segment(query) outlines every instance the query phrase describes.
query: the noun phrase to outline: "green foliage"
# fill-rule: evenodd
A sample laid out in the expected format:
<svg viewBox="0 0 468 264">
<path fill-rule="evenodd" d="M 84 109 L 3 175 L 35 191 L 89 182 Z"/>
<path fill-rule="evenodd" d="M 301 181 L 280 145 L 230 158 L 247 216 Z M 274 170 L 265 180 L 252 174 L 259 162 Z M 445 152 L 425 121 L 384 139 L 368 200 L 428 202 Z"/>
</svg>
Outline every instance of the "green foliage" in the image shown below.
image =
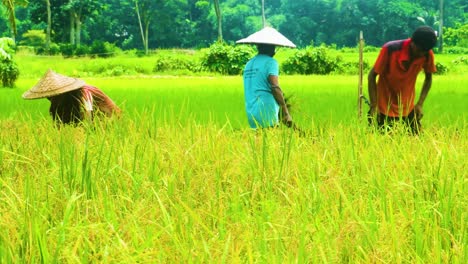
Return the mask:
<svg viewBox="0 0 468 264">
<path fill-rule="evenodd" d="M 453 28 L 444 28 L 444 32 L 443 34 L 444 40 L 444 44 L 451 46 L 468 47 L 468 24 L 463 24 L 465 25 L 460 25 L 459 27 Z"/>
<path fill-rule="evenodd" d="M 435 74 L 440 75 L 446 74 L 449 70 L 449 68 L 445 65 L 439 62 L 436 62 L 436 68 L 437 70 Z"/>
<path fill-rule="evenodd" d="M 84 75 L 97 76 L 121 76 L 125 75 L 146 74 L 150 74 L 152 70 L 145 66 L 148 64 L 147 60 L 141 62 L 133 60 L 129 60 L 124 58 L 96 58 L 91 60 L 87 60 L 88 63 L 80 65 L 79 69 L 83 72 Z"/>
<path fill-rule="evenodd" d="M 68 58 L 76 56 L 84 56 L 88 55 L 93 58 L 97 57 L 104 58 L 108 58 L 113 56 L 117 53 L 121 52 L 121 50 L 113 44 L 107 42 L 99 41 L 94 41 L 91 46 L 81 45 L 78 46 L 70 44 L 60 44 L 60 50 L 62 54 L 65 58 Z"/>
<path fill-rule="evenodd" d="M 367 45 L 365 45 L 363 49 L 363 52 L 379 52 L 381 48 L 382 47 L 378 47 Z"/>
<path fill-rule="evenodd" d="M 12 60 L 12 55 L 14 54 L 15 50 L 14 51 L 15 44 L 12 38 L 0 38 L 0 60 Z"/>
<path fill-rule="evenodd" d="M 75 45 L 71 44 L 60 44 L 60 51 L 63 57 L 65 58 L 69 58 L 74 56 L 75 54 Z"/>
<path fill-rule="evenodd" d="M 161 72 L 179 70 L 187 70 L 190 72 L 198 72 L 202 69 L 201 68 L 198 63 L 187 57 L 184 58 L 180 57 L 165 56 L 163 57 L 157 57 L 155 65 L 153 69 L 153 72 Z"/>
<path fill-rule="evenodd" d="M 13 39 L 9 38 L 0 38 L 0 77 L 3 87 L 13 87 L 15 82 L 20 74 L 19 69 L 13 59 L 13 55 L 15 51 L 14 48 L 14 43 Z"/>
<path fill-rule="evenodd" d="M 2 263 L 31 263 L 42 262 L 79 263 L 187 263 L 198 262 L 221 263 L 381 263 L 466 263 L 466 168 L 468 137 L 466 106 L 466 74 L 437 77 L 425 105 L 424 134 L 414 138 L 397 129 L 391 134 L 374 133 L 356 114 L 356 76 L 286 76 L 280 80 L 284 90 L 298 99 L 293 107 L 293 120 L 308 133 L 305 137 L 284 127 L 253 132 L 248 128 L 244 111 L 242 81 L 239 77 L 188 78 L 91 78 L 86 80 L 104 90 L 125 113 L 120 118 L 91 127 L 55 127 L 49 117 L 47 100 L 23 101 L 20 94 L 36 82 L 38 78 L 26 78 L 16 90 L 0 89 L 1 109 L 0 113 L 1 223 L 0 248 Z M 70 67 L 70 61 L 58 57 L 54 63 L 61 69 Z M 98 59 L 105 63 L 112 59 Z"/>
<path fill-rule="evenodd" d="M 242 72 L 243 68 L 250 58 L 254 56 L 254 51 L 252 47 L 243 45 L 232 46 L 222 43 L 217 42 L 211 46 L 203 57 L 201 66 L 209 71 L 216 72 L 223 74 L 234 75 L 240 74 Z"/>
<path fill-rule="evenodd" d="M 335 72 L 339 74 L 354 75 L 360 74 L 359 73 L 359 63 L 358 61 L 354 62 L 347 62 L 344 61 L 340 62 L 338 67 Z M 363 71 L 365 75 L 370 69 L 370 64 L 366 61 L 364 59 L 363 64 Z"/>
<path fill-rule="evenodd" d="M 305 49 L 299 50 L 293 55 L 286 60 L 282 65 L 282 69 L 285 73 L 290 74 L 322 74 L 320 75 L 328 74 L 337 70 L 341 61 L 340 57 L 333 58 L 328 54 L 329 52 L 327 48 L 323 46 L 317 47 L 308 46 Z"/>
<path fill-rule="evenodd" d="M 116 52 L 117 53 L 121 50 L 113 44 L 106 42 L 97 40 L 92 43 L 90 50 L 91 56 L 93 57 L 97 56 L 98 57 L 105 58 L 114 56 Z"/>
<path fill-rule="evenodd" d="M 359 31 L 363 31 L 366 42 L 371 45 L 380 46 L 387 41 L 409 37 L 416 27 L 424 23 L 436 28 L 440 13 L 437 1 L 383 0 L 375 1 L 353 0 L 271 0 L 265 1 L 265 13 L 268 24 L 274 27 L 284 34 L 300 47 L 305 47 L 312 41 L 318 44 L 328 44 L 336 43 L 338 47 L 355 47 Z M 99 0 L 53 0 L 52 5 L 52 42 L 60 43 L 69 39 L 70 29 L 70 18 L 79 16 L 81 24 L 81 44 L 91 45 L 94 40 L 115 43 L 118 47 L 127 49 L 142 48 L 140 27 L 136 19 L 135 1 Z M 189 48 L 209 46 L 217 37 L 216 27 L 217 23 L 215 9 L 211 0 L 138 0 L 138 4 L 143 24 L 148 23 L 149 48 L 165 48 L 180 47 Z M 218 0 L 222 15 L 224 40 L 229 43 L 249 35 L 262 27 L 260 12 L 261 0 Z M 18 25 L 18 41 L 27 30 L 45 28 L 46 10 L 46 1 L 30 1 L 28 6 L 16 10 L 17 16 L 15 20 L 14 8 L 20 1 L 5 1 L 13 5 L 11 9 L 5 9 L 7 15 L 0 18 L 0 35 L 9 35 L 14 23 Z M 448 41 L 451 42 L 450 29 L 467 23 L 466 8 L 466 0 L 451 0 L 444 2 L 444 24 L 449 32 Z"/>
<path fill-rule="evenodd" d="M 55 43 L 51 43 L 49 48 L 48 51 L 45 47 L 45 46 L 38 47 L 36 50 L 36 54 L 41 55 L 56 55 L 60 54 L 60 47 L 59 45 Z"/>
<path fill-rule="evenodd" d="M 15 82 L 18 78 L 20 73 L 17 64 L 12 60 L 2 60 L 0 63 L 0 78 L 2 82 L 2 86 L 5 87 L 13 87 Z"/>
<path fill-rule="evenodd" d="M 443 53 L 452 54 L 468 54 L 468 47 L 461 47 L 458 46 L 454 47 L 444 47 L 443 52 Z"/>
<path fill-rule="evenodd" d="M 46 35 L 43 31 L 44 30 L 28 30 L 26 33 L 22 34 L 22 39 L 20 43 L 22 45 L 36 47 L 40 47 L 45 45 Z"/>
<path fill-rule="evenodd" d="M 458 65 L 468 65 L 468 56 L 462 56 L 460 57 L 459 57 L 452 61 L 453 64 Z"/>
<path fill-rule="evenodd" d="M 75 46 L 74 48 L 74 52 L 73 52 L 75 56 L 79 56 L 80 57 L 85 56 L 90 53 L 90 48 L 88 46 L 84 45 L 78 45 L 80 46 Z"/>
</svg>

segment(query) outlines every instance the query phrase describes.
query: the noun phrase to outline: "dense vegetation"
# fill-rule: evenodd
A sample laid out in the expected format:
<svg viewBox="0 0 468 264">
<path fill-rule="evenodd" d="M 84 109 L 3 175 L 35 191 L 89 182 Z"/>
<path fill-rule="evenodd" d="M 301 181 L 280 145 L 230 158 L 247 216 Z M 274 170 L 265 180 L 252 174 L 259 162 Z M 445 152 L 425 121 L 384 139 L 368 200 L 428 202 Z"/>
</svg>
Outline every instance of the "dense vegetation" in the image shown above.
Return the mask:
<svg viewBox="0 0 468 264">
<path fill-rule="evenodd" d="M 196 77 L 83 77 L 87 82 L 103 89 L 124 111 L 120 119 L 90 127 L 55 127 L 48 116 L 49 101 L 45 100 L 24 101 L 20 95 L 36 83 L 39 76 L 31 72 L 52 65 L 68 74 L 84 65 L 115 63 L 116 58 L 36 58 L 26 64 L 20 55 L 18 61 L 25 75 L 19 80 L 17 89 L 0 89 L 0 263 L 466 263 L 467 255 L 466 231 L 468 201 L 466 193 L 468 148 L 466 103 L 468 99 L 466 74 L 435 75 L 433 86 L 425 104 L 424 133 L 416 138 L 398 130 L 389 136 L 374 132 L 356 118 L 356 76 L 281 76 L 281 83 L 285 92 L 293 95 L 292 118 L 310 135 L 303 137 L 285 128 L 254 132 L 249 129 L 243 109 L 242 79 L 238 76 Z M 125 59 L 127 65 L 150 61 L 151 57 Z"/>
<path fill-rule="evenodd" d="M 51 38 L 50 49 L 57 50 L 59 44 L 85 45 L 91 47 L 95 41 L 106 42 L 123 49 L 143 49 L 148 42 L 149 49 L 175 47 L 193 48 L 210 46 L 218 38 L 217 25 L 217 16 L 211 0 L 63 0 L 31 1 L 26 5 L 19 5 L 28 1 L 17 0 L 15 8 L 17 33 L 16 38 L 19 44 L 40 47 L 45 46 L 48 21 L 46 2 L 50 2 L 51 29 Z M 447 35 L 444 39 L 449 46 L 462 46 L 467 44 L 467 20 L 468 6 L 466 0 L 437 1 L 415 0 L 378 0 L 374 1 L 362 0 L 265 0 L 265 14 L 267 23 L 278 29 L 299 46 L 304 47 L 311 44 L 335 44 L 340 47 L 345 46 L 355 46 L 359 31 L 363 31 L 367 44 L 377 46 L 391 39 L 407 38 L 417 26 L 426 24 L 439 31 L 442 25 Z M 260 0 L 221 0 L 220 2 L 222 38 L 230 43 L 262 28 L 262 9 Z M 0 36 L 11 36 L 9 16 L 0 16 Z M 439 2 L 444 2 L 442 13 Z"/>
</svg>

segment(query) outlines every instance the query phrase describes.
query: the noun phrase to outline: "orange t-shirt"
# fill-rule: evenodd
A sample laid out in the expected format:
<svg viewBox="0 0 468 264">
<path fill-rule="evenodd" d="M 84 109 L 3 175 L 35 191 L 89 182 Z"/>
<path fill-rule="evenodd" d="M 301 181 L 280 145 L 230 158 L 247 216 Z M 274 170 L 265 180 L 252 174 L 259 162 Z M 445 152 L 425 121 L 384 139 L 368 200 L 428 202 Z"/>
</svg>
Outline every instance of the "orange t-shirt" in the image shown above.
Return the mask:
<svg viewBox="0 0 468 264">
<path fill-rule="evenodd" d="M 386 43 L 382 48 L 374 66 L 374 70 L 379 76 L 377 84 L 377 96 L 379 112 L 385 115 L 393 117 L 406 116 L 413 110 L 415 97 L 415 85 L 417 77 L 423 68 L 425 73 L 434 73 L 436 70 L 434 62 L 434 55 L 431 49 L 427 56 L 415 59 L 411 64 L 407 70 L 403 64 L 410 59 L 410 47 L 411 39 L 393 41 Z"/>
</svg>

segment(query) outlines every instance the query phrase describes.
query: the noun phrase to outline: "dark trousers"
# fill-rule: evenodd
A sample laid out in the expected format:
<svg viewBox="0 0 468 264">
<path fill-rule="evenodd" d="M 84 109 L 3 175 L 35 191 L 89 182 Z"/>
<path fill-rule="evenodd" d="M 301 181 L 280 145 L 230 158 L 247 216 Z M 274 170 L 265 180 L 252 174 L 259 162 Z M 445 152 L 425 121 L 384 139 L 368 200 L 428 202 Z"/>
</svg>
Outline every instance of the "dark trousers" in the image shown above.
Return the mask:
<svg viewBox="0 0 468 264">
<path fill-rule="evenodd" d="M 420 121 L 421 118 L 416 116 L 413 109 L 408 115 L 409 116 L 397 117 L 392 117 L 379 113 L 377 116 L 377 125 L 380 129 L 385 130 L 385 129 L 393 127 L 395 124 L 400 122 L 404 124 L 404 125 L 408 127 L 411 133 L 416 135 L 420 133 L 422 131 L 422 127 Z"/>
</svg>

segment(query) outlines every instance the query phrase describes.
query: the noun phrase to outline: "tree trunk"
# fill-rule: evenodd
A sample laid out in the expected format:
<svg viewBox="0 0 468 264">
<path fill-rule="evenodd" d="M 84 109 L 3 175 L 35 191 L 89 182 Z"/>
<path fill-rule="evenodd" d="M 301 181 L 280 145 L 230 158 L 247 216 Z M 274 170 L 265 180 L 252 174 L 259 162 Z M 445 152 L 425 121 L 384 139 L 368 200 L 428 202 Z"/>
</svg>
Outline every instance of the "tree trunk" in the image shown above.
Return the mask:
<svg viewBox="0 0 468 264">
<path fill-rule="evenodd" d="M 48 51 L 50 50 L 51 34 L 51 9 L 50 0 L 44 0 L 46 1 L 47 9 L 47 22 L 46 37 L 46 41 L 45 45 L 46 51 L 50 52 Z"/>
<path fill-rule="evenodd" d="M 147 47 L 147 37 L 145 38 L 145 34 L 143 30 L 143 25 L 141 20 L 140 11 L 139 13 L 138 1 L 135 1 L 135 9 L 137 14 L 140 30 L 141 35 L 142 39 L 143 46 L 144 46 L 146 56 L 148 54 Z M 147 33 L 146 35 L 147 36 Z"/>
<path fill-rule="evenodd" d="M 74 15 L 72 11 L 71 10 L 69 15 L 70 21 L 70 44 L 74 45 L 76 43 L 75 40 L 75 19 Z"/>
<path fill-rule="evenodd" d="M 16 28 L 16 24 L 15 11 L 14 2 L 12 1 L 2 1 L 7 11 L 8 17 L 8 21 L 10 25 L 10 28 L 12 36 L 13 41 L 15 41 L 16 33 L 17 33 Z"/>
<path fill-rule="evenodd" d="M 145 54 L 148 55 L 149 53 L 149 46 L 148 41 L 149 29 L 150 21 L 148 21 L 150 20 L 146 21 L 145 26 L 145 44 L 144 42 Z"/>
<path fill-rule="evenodd" d="M 442 53 L 443 51 L 443 22 L 444 6 L 444 2 L 445 1 L 441 0 L 439 2 L 439 13 L 440 11 L 439 19 L 440 17 L 439 26 L 439 33 L 438 31 L 439 37 L 439 53 Z"/>
<path fill-rule="evenodd" d="M 266 27 L 266 23 L 265 10 L 265 0 L 262 0 L 262 24 L 264 29 Z"/>
<path fill-rule="evenodd" d="M 214 0 L 214 6 L 217 18 L 218 28 L 218 40 L 219 42 L 223 42 L 222 29 L 222 16 L 220 7 L 219 2 L 219 0 Z"/>
<path fill-rule="evenodd" d="M 82 23 L 79 16 L 76 16 L 75 19 L 75 24 L 76 28 L 75 32 L 76 36 L 76 45 L 79 46 L 80 46 L 81 42 L 81 27 Z"/>
<path fill-rule="evenodd" d="M 77 11 L 79 12 L 75 12 L 75 19 L 76 33 L 75 31 L 76 37 L 76 45 L 79 46 L 80 46 L 81 42 L 81 29 L 82 23 L 81 18 L 82 12 L 82 8 L 81 8 Z"/>
</svg>

